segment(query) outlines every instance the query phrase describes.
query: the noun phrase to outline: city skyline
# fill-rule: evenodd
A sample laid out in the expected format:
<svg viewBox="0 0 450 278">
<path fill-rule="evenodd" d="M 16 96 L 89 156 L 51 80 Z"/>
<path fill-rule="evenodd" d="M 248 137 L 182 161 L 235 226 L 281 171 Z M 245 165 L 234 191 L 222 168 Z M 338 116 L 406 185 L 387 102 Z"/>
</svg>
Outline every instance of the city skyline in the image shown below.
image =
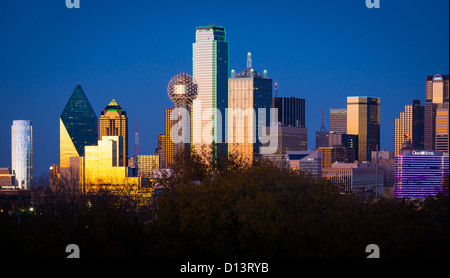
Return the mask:
<svg viewBox="0 0 450 278">
<path fill-rule="evenodd" d="M 13 26 L 0 31 L 9 41 L 0 46 L 2 62 L 0 66 L 0 93 L 14 108 L 21 104 L 25 109 L 18 110 L 7 107 L 0 113 L 0 167 L 10 167 L 10 124 L 17 119 L 29 119 L 33 121 L 35 140 L 35 177 L 48 171 L 48 166 L 59 161 L 58 118 L 75 85 L 81 83 L 98 118 L 103 107 L 113 98 L 127 108 L 129 121 L 140 121 L 140 154 L 153 154 L 157 144 L 157 134 L 164 132 L 163 109 L 172 107 L 165 90 L 168 80 L 178 72 L 189 72 L 192 68 L 192 45 L 195 41 L 193 34 L 196 27 L 206 25 L 216 17 L 226 29 L 229 46 L 229 70 L 244 68 L 243 58 L 250 51 L 255 57 L 255 68 L 267 69 L 273 81 L 278 83 L 278 96 L 306 98 L 306 126 L 310 131 L 308 137 L 308 149 L 314 149 L 314 134 L 320 127 L 322 107 L 326 111 L 333 107 L 345 107 L 346 97 L 352 95 L 373 95 L 381 98 L 381 149 L 394 150 L 394 120 L 411 99 L 425 100 L 425 79 L 427 75 L 448 74 L 448 25 L 442 23 L 448 20 L 448 1 L 434 2 L 445 7 L 432 10 L 442 16 L 429 16 L 429 8 L 418 1 L 407 1 L 393 4 L 387 3 L 377 10 L 368 10 L 362 1 L 347 3 L 326 2 L 322 11 L 332 18 L 315 28 L 328 35 L 328 39 L 320 38 L 312 31 L 299 28 L 311 42 L 301 44 L 291 36 L 291 44 L 304 47 L 296 54 L 283 36 L 302 24 L 291 27 L 289 20 L 269 20 L 265 24 L 251 15 L 244 20 L 259 22 L 271 36 L 263 40 L 256 35 L 248 36 L 233 19 L 244 14 L 240 12 L 233 17 L 225 19 L 226 3 L 222 3 L 225 11 L 213 15 L 190 19 L 181 26 L 171 23 L 166 28 L 179 28 L 176 40 L 157 32 L 158 25 L 146 30 L 156 38 L 151 41 L 143 30 L 127 33 L 128 29 L 143 21 L 150 24 L 139 11 L 113 1 L 95 20 L 93 10 L 99 11 L 99 4 L 86 4 L 78 11 L 69 10 L 64 7 L 31 3 L 28 11 L 14 3 L 7 1 L 0 4 L 3 25 Z M 137 19 L 128 24 L 96 27 L 97 20 L 112 19 L 123 5 L 125 18 L 138 13 Z M 401 25 L 402 11 L 409 15 L 420 16 L 425 8 L 427 17 L 406 23 L 413 25 L 394 38 L 397 33 L 388 29 L 390 24 Z M 314 24 L 312 16 L 322 4 L 293 4 L 305 16 L 299 23 Z M 29 25 L 35 18 L 30 14 L 49 9 L 51 19 L 62 22 L 61 27 L 50 27 L 51 20 L 41 19 L 34 28 Z M 424 30 L 441 36 L 437 45 L 425 46 Z M 41 28 L 43 35 L 31 48 L 28 39 L 38 39 L 35 35 L 25 38 L 35 28 Z M 338 8 L 341 21 L 336 28 L 332 26 L 334 8 Z M 330 40 L 337 39 L 339 35 L 349 39 L 349 43 L 325 44 Z M 88 47 L 84 42 L 89 42 L 101 30 L 108 30 Z M 132 43 L 118 43 L 114 46 L 116 35 L 122 36 Z M 73 27 L 70 23 L 84 18 L 91 20 Z M 274 9 L 284 9 L 291 3 L 281 2 Z M 126 55 L 113 56 L 119 49 L 125 49 Z M 153 9 L 164 9 L 165 4 L 159 3 Z M 265 34 L 255 26 L 253 34 Z M 156 112 L 147 114 L 146 105 Z M 358 21 L 360 26 L 355 28 L 352 20 Z M 218 10 L 220 6 L 216 3 L 211 9 Z M 145 48 L 155 42 L 159 43 L 151 48 Z M 349 19 L 343 18 L 348 14 L 353 16 Z M 432 49 L 436 56 L 428 55 Z M 335 28 L 342 29 L 334 35 Z M 438 31 L 431 26 L 440 26 Z M 19 37 L 14 32 L 26 35 Z M 325 126 L 329 131 L 329 121 Z M 352 43 L 360 47 L 353 48 Z"/>
</svg>

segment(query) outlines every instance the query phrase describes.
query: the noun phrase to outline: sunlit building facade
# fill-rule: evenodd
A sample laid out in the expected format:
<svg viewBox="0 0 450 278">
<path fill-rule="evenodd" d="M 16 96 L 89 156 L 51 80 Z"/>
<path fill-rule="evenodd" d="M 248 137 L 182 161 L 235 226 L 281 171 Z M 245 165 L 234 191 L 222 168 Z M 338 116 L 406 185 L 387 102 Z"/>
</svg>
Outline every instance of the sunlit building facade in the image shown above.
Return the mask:
<svg viewBox="0 0 450 278">
<path fill-rule="evenodd" d="M 400 112 L 400 117 L 395 119 L 395 155 L 399 154 L 403 143 L 408 140 L 410 140 L 416 149 L 424 149 L 424 106 L 420 106 L 420 100 L 413 100 L 413 103 L 409 105 L 405 105 L 405 109 L 404 112 Z"/>
<path fill-rule="evenodd" d="M 272 103 L 272 79 L 267 78 L 267 70 L 264 75 L 256 72 L 252 67 L 251 53 L 249 52 L 247 56 L 247 66 L 245 70 L 238 74 L 232 74 L 228 82 L 229 91 L 228 98 L 229 105 L 228 110 L 227 135 L 228 153 L 237 155 L 245 161 L 250 162 L 259 155 L 260 142 L 258 139 L 258 125 L 263 124 L 264 128 L 270 124 L 270 110 Z M 259 119 L 259 109 L 265 109 L 265 118 Z"/>
<path fill-rule="evenodd" d="M 60 117 L 60 163 L 61 171 L 65 168 L 69 168 L 71 165 L 71 158 L 79 158 L 77 159 L 72 159 L 72 161 L 77 161 L 76 167 L 80 167 L 80 160 L 84 155 L 84 147 L 88 145 L 94 145 L 97 143 L 98 133 L 98 119 L 81 86 L 77 85 L 73 92 Z"/>
<path fill-rule="evenodd" d="M 197 97 L 193 102 L 193 111 L 192 115 L 193 129 L 193 147 L 199 151 L 206 146 L 208 148 L 214 142 L 224 148 L 222 151 L 226 152 L 225 135 L 225 110 L 228 106 L 228 43 L 225 38 L 225 28 L 217 26 L 196 27 L 196 41 L 193 45 L 193 77 L 196 81 L 198 86 L 198 93 Z"/>
<path fill-rule="evenodd" d="M 371 155 L 371 151 L 375 151 L 380 149 L 380 99 L 373 97 L 347 97 L 347 134 L 358 135 L 358 161 L 370 161 Z"/>
<path fill-rule="evenodd" d="M 30 189 L 33 177 L 33 131 L 32 124 L 30 120 L 14 120 L 11 129 L 11 168 L 12 172 L 15 176 L 15 186 L 21 189 Z"/>
<path fill-rule="evenodd" d="M 97 145 L 87 146 L 85 148 L 84 165 L 84 185 L 87 191 L 89 191 L 89 187 L 95 185 L 139 185 L 139 177 L 128 177 L 128 170 L 126 166 L 120 166 L 120 154 L 123 150 L 123 139 L 119 136 L 103 136 L 103 138 L 98 141 Z"/>
<path fill-rule="evenodd" d="M 395 198 L 409 199 L 433 197 L 442 190 L 444 183 L 449 181 L 445 179 L 445 175 L 448 175 L 449 167 L 449 156 L 442 153 L 444 152 L 424 150 L 407 150 L 402 152 L 397 156 L 395 158 L 395 187 L 394 192 Z"/>
<path fill-rule="evenodd" d="M 128 160 L 128 120 L 126 112 L 120 106 L 114 98 L 105 108 L 101 113 L 99 121 L 99 137 L 100 141 L 104 136 L 121 136 L 122 140 L 123 149 L 119 156 L 119 166 L 127 166 Z"/>
<path fill-rule="evenodd" d="M 436 74 L 427 76 L 426 81 L 426 96 L 424 112 L 424 150 L 437 150 L 437 143 L 439 140 L 439 149 L 448 152 L 448 143 L 443 145 L 442 142 L 446 136 L 448 139 L 448 128 L 446 134 L 444 134 L 445 130 L 442 127 L 446 120 L 448 123 L 448 115 L 445 120 L 445 110 L 448 111 L 449 103 L 449 75 Z M 437 117 L 437 111 L 440 110 L 439 115 L 439 120 Z M 439 137 L 437 134 L 438 127 L 440 131 Z"/>
<path fill-rule="evenodd" d="M 154 176 L 154 172 L 156 169 L 160 169 L 160 159 L 159 155 L 137 155 L 136 158 L 136 164 L 138 168 L 139 177 L 148 178 L 153 178 Z"/>
</svg>

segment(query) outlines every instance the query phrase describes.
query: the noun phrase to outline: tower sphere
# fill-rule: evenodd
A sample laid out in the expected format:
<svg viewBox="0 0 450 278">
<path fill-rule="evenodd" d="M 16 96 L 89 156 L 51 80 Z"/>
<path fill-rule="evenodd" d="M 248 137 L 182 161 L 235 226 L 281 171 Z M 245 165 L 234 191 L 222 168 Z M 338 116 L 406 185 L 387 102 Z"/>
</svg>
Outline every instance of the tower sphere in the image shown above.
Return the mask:
<svg viewBox="0 0 450 278">
<path fill-rule="evenodd" d="M 178 103 L 191 103 L 197 96 L 197 90 L 198 86 L 194 79 L 190 75 L 185 73 L 181 73 L 173 77 L 170 81 L 168 85 L 167 92 L 169 97 L 173 102 Z"/>
</svg>

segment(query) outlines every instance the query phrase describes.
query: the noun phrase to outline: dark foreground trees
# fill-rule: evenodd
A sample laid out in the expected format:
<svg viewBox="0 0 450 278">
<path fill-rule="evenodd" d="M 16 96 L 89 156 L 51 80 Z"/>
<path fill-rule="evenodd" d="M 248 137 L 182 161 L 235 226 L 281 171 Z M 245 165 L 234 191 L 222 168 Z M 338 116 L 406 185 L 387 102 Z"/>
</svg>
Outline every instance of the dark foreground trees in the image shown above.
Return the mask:
<svg viewBox="0 0 450 278">
<path fill-rule="evenodd" d="M 447 257 L 449 252 L 448 188 L 436 198 L 422 201 L 407 201 L 382 199 L 376 202 L 365 201 L 351 194 L 343 194 L 334 184 L 301 172 L 294 172 L 287 169 L 280 170 L 268 163 L 257 161 L 252 165 L 242 164 L 238 159 L 222 157 L 212 163 L 205 163 L 195 154 L 191 159 L 179 158 L 171 176 L 163 176 L 158 181 L 164 192 L 158 199 L 157 219 L 148 222 L 150 210 L 135 211 L 126 205 L 118 206 L 118 200 L 104 192 L 95 196 L 78 195 L 68 192 L 37 203 L 34 213 L 2 215 L 0 230 L 0 257 L 66 257 L 65 246 L 74 243 L 79 245 L 81 257 L 200 258 L 247 259 L 254 258 L 329 258 L 337 257 L 366 258 L 365 246 L 377 243 L 382 258 L 411 257 Z"/>
</svg>

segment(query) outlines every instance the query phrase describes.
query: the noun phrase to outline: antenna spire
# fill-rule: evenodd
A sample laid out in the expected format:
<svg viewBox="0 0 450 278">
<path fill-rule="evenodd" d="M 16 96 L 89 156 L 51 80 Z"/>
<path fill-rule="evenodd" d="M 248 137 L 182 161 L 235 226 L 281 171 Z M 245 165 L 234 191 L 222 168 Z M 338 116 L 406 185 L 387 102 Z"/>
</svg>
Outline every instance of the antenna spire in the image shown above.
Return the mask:
<svg viewBox="0 0 450 278">
<path fill-rule="evenodd" d="M 248 52 L 247 57 L 247 68 L 252 68 L 252 59 L 251 54 L 252 53 Z"/>
<path fill-rule="evenodd" d="M 326 131 L 325 127 L 324 126 L 324 110 L 322 107 L 322 124 L 320 130 L 321 131 Z"/>
</svg>

